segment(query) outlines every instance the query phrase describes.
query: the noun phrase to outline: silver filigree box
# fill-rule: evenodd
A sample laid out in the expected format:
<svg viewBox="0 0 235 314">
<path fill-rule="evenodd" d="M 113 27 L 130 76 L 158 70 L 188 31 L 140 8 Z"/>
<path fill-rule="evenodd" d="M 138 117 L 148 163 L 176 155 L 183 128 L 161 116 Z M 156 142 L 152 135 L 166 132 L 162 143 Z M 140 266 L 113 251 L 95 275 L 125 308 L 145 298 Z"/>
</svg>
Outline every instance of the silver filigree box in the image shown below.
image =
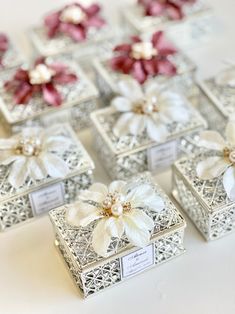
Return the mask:
<svg viewBox="0 0 235 314">
<path fill-rule="evenodd" d="M 75 58 L 83 61 L 83 64 L 88 61 L 93 57 L 99 55 L 103 55 L 111 50 L 113 40 L 121 34 L 117 26 L 113 22 L 110 17 L 104 14 L 102 9 L 98 4 L 88 5 L 87 0 L 84 6 L 81 1 L 76 3 L 72 3 L 56 11 L 49 13 L 44 19 L 44 23 L 34 27 L 30 32 L 30 37 L 37 53 L 46 57 L 61 54 L 67 54 L 71 55 Z M 50 23 L 52 19 L 54 23 Z"/>
<path fill-rule="evenodd" d="M 220 116 L 220 131 L 224 128 L 226 121 L 235 111 L 235 79 L 234 81 L 235 73 L 235 67 L 232 66 L 225 69 L 213 76 L 203 81 L 199 81 L 199 85 L 205 94 L 207 95 L 214 105 L 214 111 L 218 112 Z M 209 111 L 206 116 L 208 120 L 210 120 L 213 127 L 218 127 L 218 121 L 212 119 Z"/>
<path fill-rule="evenodd" d="M 166 30 L 170 38 L 180 46 L 186 47 L 194 44 L 198 44 L 198 41 L 203 40 L 206 38 L 212 33 L 214 24 L 212 17 L 212 11 L 206 3 L 200 0 L 188 2 L 184 1 L 181 4 L 177 5 L 177 0 L 174 7 L 173 1 L 171 4 L 156 0 L 148 1 L 142 0 L 146 3 L 146 7 L 137 1 L 130 5 L 126 6 L 122 13 L 127 29 L 139 33 L 158 29 L 162 29 Z M 159 15 L 155 16 L 151 12 L 151 7 L 155 2 L 159 2 L 158 5 L 162 7 L 161 14 L 159 10 Z M 173 11 L 174 9 L 177 15 L 171 17 L 169 13 Z M 171 9 L 165 8 L 172 5 Z"/>
<path fill-rule="evenodd" d="M 173 167 L 173 195 L 191 219 L 207 241 L 217 239 L 235 230 L 235 203 L 229 200 L 223 186 L 223 176 L 209 180 L 202 180 L 197 176 L 196 169 L 198 163 L 208 157 L 204 150 L 201 154 L 190 157 L 186 157 L 176 161 Z"/>
<path fill-rule="evenodd" d="M 120 113 L 113 108 L 106 108 L 95 111 L 90 115 L 93 123 L 94 136 L 95 140 L 94 144 L 98 154 L 111 178 L 115 178 L 124 179 L 132 176 L 138 173 L 149 170 L 153 172 L 157 172 L 170 166 L 180 154 L 193 151 L 196 139 L 198 130 L 206 128 L 206 122 L 194 108 L 187 103 L 187 109 L 190 115 L 190 119 L 186 122 L 171 122 L 164 125 L 167 128 L 168 134 L 165 140 L 159 141 L 153 141 L 146 131 L 136 136 L 129 133 L 119 137 L 114 132 L 114 127 L 120 117 Z"/>
<path fill-rule="evenodd" d="M 143 271 L 158 265 L 175 257 L 184 252 L 183 239 L 186 224 L 184 219 L 173 204 L 162 190 L 154 183 L 152 178 L 145 174 L 138 177 L 128 183 L 133 184 L 135 189 L 142 184 L 148 184 L 155 196 L 161 198 L 163 206 L 161 212 L 156 212 L 148 207 L 142 206 L 139 210 L 144 212 L 153 222 L 153 226 L 147 246 L 140 249 L 135 246 L 131 245 L 125 233 L 121 238 L 112 237 L 108 250 L 108 254 L 105 258 L 99 255 L 94 251 L 92 244 L 92 234 L 95 227 L 96 229 L 96 222 L 90 224 L 86 227 L 73 227 L 68 223 L 66 218 L 69 208 L 65 206 L 52 210 L 49 214 L 54 228 L 56 240 L 55 242 L 70 272 L 75 283 L 84 298 L 88 297 L 117 284 Z"/>
<path fill-rule="evenodd" d="M 11 76 L 14 72 L 15 68 L 19 66 L 23 63 L 23 59 L 20 53 L 16 48 L 14 44 L 11 40 L 6 34 L 0 33 L 0 88 L 2 88 L 3 82 L 11 77 Z"/>
<path fill-rule="evenodd" d="M 63 122 L 69 122 L 77 131 L 89 125 L 89 115 L 93 110 L 97 108 L 97 102 L 98 92 L 96 88 L 77 63 L 66 57 L 62 58 L 57 58 L 37 59 L 36 62 L 43 62 L 30 67 L 24 66 L 16 69 L 11 78 L 5 83 L 5 87 L 0 92 L 0 110 L 6 126 L 13 132 L 18 132 L 22 127 L 31 125 L 48 126 L 54 123 Z M 32 83 L 33 74 L 39 75 L 40 80 L 42 74 L 46 76 L 42 78 L 47 80 L 48 69 L 52 72 L 51 81 L 37 85 Z M 59 96 L 60 103 L 50 103 L 50 101 L 57 101 Z M 48 87 L 44 96 L 44 85 Z M 53 72 L 54 66 L 57 71 Z M 52 95 L 47 94 L 49 90 Z M 54 95 L 55 89 L 57 94 Z M 32 78 L 29 81 L 28 77 Z"/>
<path fill-rule="evenodd" d="M 183 94 L 190 96 L 195 94 L 195 88 L 194 79 L 196 68 L 195 64 L 184 54 L 172 45 L 165 37 L 164 33 L 160 31 L 160 32 L 142 34 L 141 38 L 131 37 L 115 46 L 112 53 L 107 57 L 98 59 L 95 59 L 93 63 L 96 76 L 97 85 L 103 98 L 103 103 L 106 104 L 110 100 L 112 96 L 118 92 L 117 83 L 122 79 L 128 77 L 133 77 L 139 81 L 144 86 L 152 82 L 162 85 L 164 85 L 172 89 L 176 89 Z M 156 64 L 150 67 L 149 67 L 150 61 Z M 168 49 L 162 49 L 163 45 L 167 45 Z M 120 67 L 118 57 L 123 65 Z M 131 49 L 132 51 L 127 52 L 127 49 Z M 153 40 L 156 47 L 153 47 Z M 141 67 L 141 74 L 137 73 L 140 71 Z M 113 65 L 115 61 L 115 69 Z M 159 70 L 155 68 L 159 66 Z M 129 48 L 124 48 L 129 45 Z M 144 79 L 140 76 L 145 76 Z"/>
<path fill-rule="evenodd" d="M 71 202 L 75 200 L 79 190 L 88 188 L 92 181 L 92 172 L 94 165 L 91 159 L 78 139 L 71 127 L 67 124 L 59 124 L 45 130 L 38 128 L 25 128 L 19 133 L 7 139 L 0 139 L 0 149 L 1 153 L 0 160 L 0 232 L 29 219 L 42 214 L 55 207 Z"/>
</svg>

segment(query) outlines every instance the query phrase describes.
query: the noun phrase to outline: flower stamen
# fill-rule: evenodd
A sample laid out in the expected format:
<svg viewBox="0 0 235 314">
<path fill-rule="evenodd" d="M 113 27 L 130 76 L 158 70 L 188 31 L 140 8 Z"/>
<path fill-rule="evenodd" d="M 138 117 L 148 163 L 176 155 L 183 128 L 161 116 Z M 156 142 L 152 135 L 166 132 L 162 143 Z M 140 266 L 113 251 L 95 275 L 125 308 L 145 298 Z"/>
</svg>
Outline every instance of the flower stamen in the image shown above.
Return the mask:
<svg viewBox="0 0 235 314">
<path fill-rule="evenodd" d="M 158 52 L 156 48 L 154 48 L 153 44 L 150 42 L 137 42 L 132 45 L 131 56 L 133 58 L 137 60 L 143 59 L 146 60 L 150 60 L 154 57 L 157 56 Z"/>
<path fill-rule="evenodd" d="M 121 216 L 123 213 L 130 212 L 132 209 L 131 204 L 130 202 L 122 201 L 122 199 L 121 195 L 116 192 L 112 193 L 108 193 L 104 201 L 102 202 L 100 210 L 101 210 L 102 215 L 110 217 L 110 216 L 117 217 Z"/>
</svg>

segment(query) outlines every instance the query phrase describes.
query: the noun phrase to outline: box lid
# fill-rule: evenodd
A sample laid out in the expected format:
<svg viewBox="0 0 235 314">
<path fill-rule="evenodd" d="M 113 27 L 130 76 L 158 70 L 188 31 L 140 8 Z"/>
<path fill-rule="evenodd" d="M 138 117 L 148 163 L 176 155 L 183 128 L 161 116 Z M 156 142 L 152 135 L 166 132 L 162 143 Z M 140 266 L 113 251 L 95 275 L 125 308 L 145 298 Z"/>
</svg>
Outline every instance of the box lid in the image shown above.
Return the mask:
<svg viewBox="0 0 235 314">
<path fill-rule="evenodd" d="M 78 82 L 67 84 L 62 85 L 62 84 L 56 86 L 58 90 L 62 96 L 64 100 L 60 107 L 48 106 L 42 98 L 40 94 L 37 96 L 33 96 L 31 100 L 27 104 L 13 105 L 13 96 L 10 92 L 6 92 L 4 89 L 0 91 L 0 109 L 5 119 L 9 124 L 22 123 L 29 119 L 33 119 L 38 118 L 43 115 L 57 112 L 61 110 L 66 109 L 72 106 L 77 105 L 90 99 L 96 98 L 98 96 L 98 92 L 96 88 L 92 82 L 91 82 L 77 63 L 70 60 L 68 57 L 64 56 L 65 57 L 53 58 L 48 58 L 47 60 L 48 64 L 59 61 L 68 67 L 72 72 L 76 74 L 78 78 Z"/>
<path fill-rule="evenodd" d="M 191 5 L 184 5 L 184 12 L 186 17 L 182 20 L 171 20 L 165 15 L 155 17 L 153 16 L 144 16 L 144 8 L 140 5 L 135 4 L 129 5 L 123 10 L 123 14 L 127 19 L 128 21 L 136 30 L 141 31 L 148 29 L 159 27 L 159 28 L 168 27 L 181 23 L 183 21 L 194 18 L 203 13 L 209 10 L 209 8 L 204 1 L 198 0 L 195 4 Z"/>
<path fill-rule="evenodd" d="M 120 114 L 112 108 L 106 108 L 97 110 L 91 113 L 91 118 L 94 124 L 100 135 L 108 146 L 114 155 L 124 155 L 137 152 L 163 143 L 157 143 L 150 139 L 146 132 L 140 135 L 136 136 L 130 135 L 126 135 L 119 137 L 116 136 L 113 131 L 113 128 Z M 168 128 L 169 135 L 165 142 L 169 140 L 173 140 L 179 138 L 179 137 L 205 128 L 207 124 L 205 120 L 201 116 L 198 111 L 193 108 L 189 103 L 187 106 L 191 116 L 189 120 L 185 123 L 174 122 L 170 124 L 166 124 L 167 130 Z"/>
<path fill-rule="evenodd" d="M 61 124 L 53 127 L 56 131 L 52 134 L 58 136 L 63 136 L 67 138 L 71 141 L 71 144 L 65 151 L 56 153 L 54 151 L 54 154 L 65 162 L 69 168 L 69 173 L 63 178 L 53 178 L 48 175 L 47 178 L 35 181 L 28 177 L 24 184 L 20 187 L 16 189 L 11 185 L 7 179 L 11 165 L 8 166 L 0 165 L 0 201 L 3 202 L 10 199 L 14 198 L 19 195 L 27 194 L 54 183 L 60 182 L 64 179 L 75 176 L 94 168 L 94 164 L 92 160 L 88 154 L 72 129 L 68 124 Z"/>
<path fill-rule="evenodd" d="M 207 79 L 203 81 L 199 81 L 199 85 L 202 89 L 212 101 L 222 114 L 226 117 L 227 117 L 235 112 L 235 90 L 234 86 L 230 86 L 229 83 L 227 85 L 225 81 L 226 76 L 231 74 L 230 73 L 228 73 L 233 71 L 235 74 L 235 66 L 225 69 L 214 76 Z M 223 82 L 219 83 L 218 80 L 221 76 Z"/>
<path fill-rule="evenodd" d="M 226 207 L 234 206 L 234 202 L 231 202 L 228 198 L 223 186 L 223 176 L 210 180 L 203 180 L 199 178 L 196 173 L 196 167 L 198 163 L 211 155 L 207 151 L 206 153 L 202 148 L 202 152 L 189 157 L 184 157 L 175 162 L 173 168 L 175 172 L 178 172 L 183 179 L 187 184 L 189 190 L 191 190 L 194 195 L 202 206 L 211 213 L 223 209 Z"/>
<path fill-rule="evenodd" d="M 110 246 L 111 250 L 117 252 L 106 258 L 103 258 L 97 255 L 93 249 L 91 243 L 92 232 L 94 227 L 94 223 L 92 223 L 86 227 L 74 227 L 68 224 L 65 219 L 66 206 L 65 206 L 49 211 L 50 218 L 55 227 L 66 244 L 67 248 L 80 269 L 84 271 L 97 265 L 102 264 L 111 259 L 125 255 L 131 250 L 135 249 L 124 236 L 121 240 L 113 239 L 113 240 Z M 145 173 L 131 179 L 137 184 L 149 183 L 157 194 L 162 198 L 165 204 L 165 208 L 158 213 L 144 209 L 151 217 L 154 221 L 155 226 L 151 238 L 151 243 L 155 239 L 167 233 L 171 233 L 180 228 L 184 228 L 186 224 L 184 219 L 174 205 L 166 195 L 154 181 L 149 173 Z"/>
</svg>

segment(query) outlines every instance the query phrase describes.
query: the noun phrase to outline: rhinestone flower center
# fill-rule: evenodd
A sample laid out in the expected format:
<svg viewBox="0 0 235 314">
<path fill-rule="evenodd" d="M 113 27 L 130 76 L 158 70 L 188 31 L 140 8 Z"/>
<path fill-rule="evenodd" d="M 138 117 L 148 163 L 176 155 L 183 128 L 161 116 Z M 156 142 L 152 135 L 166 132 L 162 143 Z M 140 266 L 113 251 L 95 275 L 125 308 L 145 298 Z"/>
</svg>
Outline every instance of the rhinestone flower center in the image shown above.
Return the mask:
<svg viewBox="0 0 235 314">
<path fill-rule="evenodd" d="M 30 71 L 29 72 L 29 80 L 32 85 L 41 84 L 47 83 L 51 81 L 52 77 L 55 73 L 54 71 L 44 64 L 37 64 L 35 68 Z"/>
<path fill-rule="evenodd" d="M 158 52 L 156 48 L 154 48 L 152 43 L 150 42 L 137 42 L 132 45 L 131 56 L 133 58 L 137 60 L 143 59 L 146 60 L 150 60 L 155 56 L 159 53 Z"/>
<path fill-rule="evenodd" d="M 20 139 L 15 149 L 16 154 L 21 155 L 28 156 L 26 157 L 38 156 L 40 153 L 42 149 L 42 145 L 41 140 L 35 137 L 27 137 L 29 138 Z"/>
<path fill-rule="evenodd" d="M 62 22 L 76 24 L 78 24 L 82 22 L 86 19 L 86 15 L 85 12 L 83 12 L 81 8 L 75 5 L 68 7 L 63 10 L 60 16 L 61 23 Z"/>
<path fill-rule="evenodd" d="M 155 96 L 150 96 L 152 97 L 147 97 L 142 99 L 139 101 L 135 103 L 133 111 L 138 114 L 141 114 L 150 115 L 159 111 L 159 109 L 157 105 L 157 97 Z"/>
<path fill-rule="evenodd" d="M 233 164 L 235 164 L 235 150 L 234 146 L 233 148 L 230 148 L 226 147 L 225 149 L 224 147 L 223 155 L 224 153 L 224 158 L 229 159 L 229 161 Z"/>
<path fill-rule="evenodd" d="M 111 216 L 118 217 L 125 213 L 125 212 L 129 212 L 132 208 L 131 207 L 131 203 L 122 200 L 122 196 L 119 193 L 115 192 L 113 193 L 108 193 L 105 199 L 102 203 L 101 205 L 101 209 L 102 213 L 106 216 Z"/>
</svg>

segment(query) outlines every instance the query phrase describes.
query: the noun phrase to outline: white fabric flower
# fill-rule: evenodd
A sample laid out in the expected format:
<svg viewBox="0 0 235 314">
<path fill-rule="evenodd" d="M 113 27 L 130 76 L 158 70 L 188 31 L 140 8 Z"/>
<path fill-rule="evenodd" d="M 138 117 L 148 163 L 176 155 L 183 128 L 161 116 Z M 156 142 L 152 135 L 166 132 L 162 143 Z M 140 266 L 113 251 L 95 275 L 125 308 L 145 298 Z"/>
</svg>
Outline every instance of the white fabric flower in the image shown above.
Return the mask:
<svg viewBox="0 0 235 314">
<path fill-rule="evenodd" d="M 87 190 L 80 193 L 80 199 L 75 205 L 68 207 L 67 216 L 67 220 L 69 224 L 80 227 L 85 227 L 95 220 L 99 220 L 93 231 L 92 244 L 94 250 L 98 255 L 107 256 L 107 252 L 113 236 L 114 237 L 120 238 L 125 234 L 131 244 L 135 246 L 143 247 L 147 245 L 150 239 L 150 232 L 154 227 L 154 222 L 144 211 L 139 208 L 146 207 L 153 211 L 161 211 L 164 207 L 164 202 L 154 191 L 152 187 L 148 184 L 136 185 L 127 183 L 123 181 L 113 181 L 108 187 L 100 183 L 95 183 Z M 87 201 L 93 201 L 94 205 L 88 204 Z"/>
<path fill-rule="evenodd" d="M 228 86 L 234 88 L 235 86 L 235 67 L 232 68 L 224 71 L 223 71 L 216 76 L 215 81 L 217 85 L 224 86 Z"/>
<path fill-rule="evenodd" d="M 35 181 L 44 179 L 48 176 L 55 178 L 63 177 L 68 174 L 69 168 L 65 161 L 58 156 L 58 152 L 63 153 L 71 144 L 71 140 L 63 135 L 58 135 L 58 127 L 53 127 L 46 130 L 39 128 L 26 128 L 20 133 L 8 139 L 0 139 L 0 165 L 8 165 L 9 169 L 8 182 L 15 188 L 19 188 L 24 184 L 28 177 Z"/>
<path fill-rule="evenodd" d="M 213 150 L 217 152 L 216 156 L 209 157 L 202 161 L 198 163 L 196 170 L 198 177 L 204 180 L 209 180 L 223 175 L 223 185 L 226 192 L 230 200 L 235 201 L 235 121 L 231 121 L 227 123 L 226 132 L 226 141 L 217 131 L 205 131 L 201 134 L 199 142 L 200 146 Z"/>
<path fill-rule="evenodd" d="M 119 96 L 113 99 L 111 105 L 118 111 L 122 113 L 115 125 L 113 130 L 115 135 L 119 137 L 127 134 L 138 135 L 142 133 L 146 130 L 149 137 L 156 142 L 161 142 L 165 140 L 169 134 L 168 133 L 167 124 L 174 122 L 179 122 L 184 123 L 188 121 L 190 116 L 189 110 L 187 106 L 187 100 L 182 96 L 174 92 L 166 91 L 161 91 L 159 87 L 156 83 L 152 83 L 145 87 L 145 91 L 143 91 L 140 84 L 133 79 L 129 79 L 129 78 L 118 83 L 121 96 Z"/>
</svg>

